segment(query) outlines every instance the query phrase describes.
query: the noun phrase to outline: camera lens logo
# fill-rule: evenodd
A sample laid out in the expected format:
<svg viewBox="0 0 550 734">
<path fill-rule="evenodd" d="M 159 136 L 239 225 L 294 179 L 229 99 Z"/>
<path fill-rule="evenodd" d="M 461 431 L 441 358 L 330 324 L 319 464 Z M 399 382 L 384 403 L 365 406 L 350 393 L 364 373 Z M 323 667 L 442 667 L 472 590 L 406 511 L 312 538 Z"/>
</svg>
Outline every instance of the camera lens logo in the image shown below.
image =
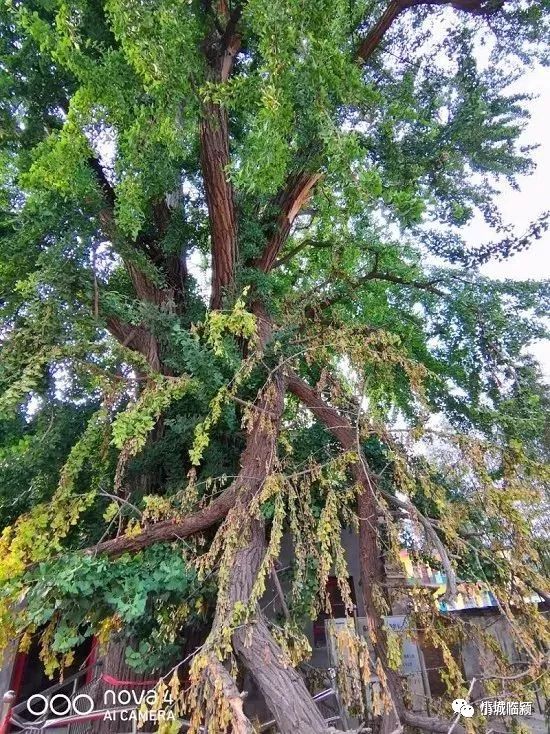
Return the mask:
<svg viewBox="0 0 550 734">
<path fill-rule="evenodd" d="M 49 712 L 56 716 L 65 716 L 71 714 L 75 714 L 79 716 L 84 716 L 90 714 L 94 709 L 94 701 L 88 694 L 79 694 L 72 699 L 63 694 L 57 694 L 50 698 L 46 698 L 43 694 L 34 694 L 27 700 L 27 708 L 30 713 L 35 716 L 41 716 Z"/>
<path fill-rule="evenodd" d="M 474 710 L 473 706 L 469 704 L 466 700 L 462 699 L 455 699 L 452 703 L 452 708 L 454 712 L 463 716 L 467 718 L 471 718 L 474 714 Z"/>
</svg>

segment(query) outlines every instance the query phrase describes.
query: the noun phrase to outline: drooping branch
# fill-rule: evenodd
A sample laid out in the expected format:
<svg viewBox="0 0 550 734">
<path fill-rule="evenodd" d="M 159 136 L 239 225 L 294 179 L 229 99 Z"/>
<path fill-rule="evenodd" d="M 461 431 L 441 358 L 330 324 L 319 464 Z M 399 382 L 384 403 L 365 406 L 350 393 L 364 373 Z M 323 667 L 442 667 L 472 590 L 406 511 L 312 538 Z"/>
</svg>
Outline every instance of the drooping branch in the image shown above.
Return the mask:
<svg viewBox="0 0 550 734">
<path fill-rule="evenodd" d="M 425 731 L 447 733 L 451 723 L 443 719 L 410 712 L 405 705 L 402 686 L 399 676 L 387 663 L 387 654 L 385 636 L 375 598 L 375 588 L 383 579 L 384 572 L 378 540 L 378 503 L 376 495 L 379 491 L 357 444 L 357 433 L 351 423 L 334 408 L 326 403 L 308 384 L 291 371 L 288 376 L 288 388 L 327 428 L 346 450 L 357 450 L 360 457 L 353 467 L 353 472 L 361 490 L 358 496 L 358 510 L 360 525 L 359 535 L 361 583 L 368 628 L 375 652 L 383 667 L 386 678 L 387 686 L 396 714 L 401 723 L 419 728 Z M 465 734 L 465 729 L 456 723 L 454 731 Z M 392 501 L 396 498 L 384 492 L 384 497 Z M 410 511 L 410 507 L 399 500 L 399 506 L 403 505 Z M 453 588 L 456 589 L 453 572 L 452 577 Z M 438 549 L 445 549 L 439 540 Z"/>
<path fill-rule="evenodd" d="M 458 592 L 456 576 L 445 547 L 434 528 L 429 518 L 425 517 L 410 501 L 400 499 L 377 487 L 375 477 L 370 473 L 364 456 L 359 451 L 359 459 L 354 468 L 354 473 L 359 482 L 368 491 L 368 495 L 380 494 L 384 499 L 415 517 L 423 527 L 428 538 L 432 542 L 439 554 L 447 575 L 447 598 L 455 598 Z M 294 373 L 290 372 L 288 378 L 288 387 L 313 413 L 329 430 L 346 450 L 359 450 L 357 443 L 357 432 L 347 418 L 339 413 L 336 409 L 329 405 L 306 383 Z M 376 525 L 377 510 L 373 507 L 369 509 L 369 521 Z"/>
<path fill-rule="evenodd" d="M 386 8 L 383 14 L 361 42 L 357 51 L 358 60 L 365 63 L 379 46 L 384 36 L 397 18 L 403 12 L 409 8 L 422 5 L 429 6 L 443 6 L 447 5 L 457 10 L 463 11 L 472 15 L 483 16 L 490 16 L 502 8 L 505 0 L 392 0 Z"/>
<path fill-rule="evenodd" d="M 205 672 L 211 686 L 215 689 L 221 685 L 221 692 L 230 707 L 232 717 L 231 722 L 233 734 L 254 734 L 255 730 L 250 721 L 243 712 L 243 698 L 238 690 L 234 681 L 221 662 L 212 653 L 209 657 Z"/>
<path fill-rule="evenodd" d="M 225 491 L 205 507 L 190 514 L 178 521 L 170 520 L 155 523 L 134 536 L 122 536 L 103 542 L 85 551 L 92 554 L 104 553 L 110 556 L 117 556 L 127 552 L 135 552 L 159 542 L 175 541 L 205 530 L 221 521 L 235 504 L 239 497 L 252 497 L 259 488 L 270 471 L 275 454 L 275 445 L 278 433 L 278 426 L 283 405 L 284 388 L 264 390 L 256 403 L 257 409 L 247 431 L 247 443 L 241 458 L 241 468 L 237 477 Z"/>
<path fill-rule="evenodd" d="M 111 556 L 116 556 L 126 552 L 135 552 L 158 542 L 174 541 L 207 529 L 223 519 L 234 505 L 238 498 L 244 496 L 253 496 L 254 491 L 258 491 L 270 470 L 275 456 L 275 449 L 284 402 L 285 387 L 275 379 L 268 388 L 261 391 L 254 405 L 253 418 L 248 425 L 246 445 L 241 458 L 241 468 L 237 477 L 221 495 L 204 507 L 178 521 L 170 520 L 159 522 L 146 528 L 142 532 L 131 537 L 121 536 L 101 543 L 88 549 L 87 553 L 104 553 Z M 259 348 L 264 349 L 271 338 L 271 323 L 260 304 L 256 304 L 256 314 L 259 324 Z"/>
<path fill-rule="evenodd" d="M 444 545 L 434 528 L 430 519 L 426 517 L 409 501 L 404 501 L 382 490 L 379 490 L 382 496 L 388 501 L 394 505 L 404 510 L 417 519 L 424 529 L 426 537 L 430 540 L 437 551 L 446 576 L 446 590 L 443 598 L 450 600 L 456 598 L 458 592 L 456 575 L 448 554 Z"/>
</svg>

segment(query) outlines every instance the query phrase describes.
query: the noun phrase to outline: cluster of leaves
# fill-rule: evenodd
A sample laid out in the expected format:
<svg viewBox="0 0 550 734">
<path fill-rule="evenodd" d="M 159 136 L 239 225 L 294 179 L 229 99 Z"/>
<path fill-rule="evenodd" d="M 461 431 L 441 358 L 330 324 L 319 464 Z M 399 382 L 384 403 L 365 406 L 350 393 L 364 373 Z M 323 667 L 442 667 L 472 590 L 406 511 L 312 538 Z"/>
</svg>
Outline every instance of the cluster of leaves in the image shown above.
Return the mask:
<svg viewBox="0 0 550 734">
<path fill-rule="evenodd" d="M 179 548 L 167 545 L 157 545 L 133 556 L 125 555 L 113 561 L 100 557 L 78 555 L 41 563 L 26 576 L 25 625 L 29 630 L 40 630 L 47 644 L 42 653 L 48 672 L 53 672 L 66 655 L 88 637 L 96 635 L 104 639 L 106 634 L 124 629 L 124 636 L 140 640 L 136 649 L 129 649 L 126 657 L 133 668 L 145 670 L 161 669 L 178 653 L 185 641 L 180 632 L 184 626 L 188 632 L 203 621 L 212 595 L 212 584 L 198 582 L 196 572 Z"/>
</svg>

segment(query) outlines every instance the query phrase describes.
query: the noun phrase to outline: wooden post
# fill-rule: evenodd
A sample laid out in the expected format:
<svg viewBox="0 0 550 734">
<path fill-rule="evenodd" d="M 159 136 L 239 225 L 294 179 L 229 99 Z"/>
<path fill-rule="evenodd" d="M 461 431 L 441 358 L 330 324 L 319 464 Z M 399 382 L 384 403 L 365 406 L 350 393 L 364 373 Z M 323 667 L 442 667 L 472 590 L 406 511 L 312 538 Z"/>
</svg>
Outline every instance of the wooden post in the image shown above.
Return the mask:
<svg viewBox="0 0 550 734">
<path fill-rule="evenodd" d="M 0 734 L 8 734 L 10 726 L 10 718 L 11 710 L 16 698 L 16 694 L 14 690 L 9 690 L 3 694 L 0 718 Z"/>
</svg>

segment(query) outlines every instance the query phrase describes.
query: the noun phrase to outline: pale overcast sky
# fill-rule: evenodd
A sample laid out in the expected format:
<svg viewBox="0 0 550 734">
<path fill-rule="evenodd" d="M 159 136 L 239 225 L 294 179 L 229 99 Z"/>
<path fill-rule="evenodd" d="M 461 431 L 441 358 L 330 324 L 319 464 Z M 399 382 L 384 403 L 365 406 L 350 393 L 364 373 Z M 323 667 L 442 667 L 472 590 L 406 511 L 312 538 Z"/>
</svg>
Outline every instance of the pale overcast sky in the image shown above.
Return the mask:
<svg viewBox="0 0 550 734">
<path fill-rule="evenodd" d="M 512 89 L 538 95 L 538 97 L 529 103 L 531 118 L 521 140 L 526 144 L 539 144 L 539 148 L 532 154 L 537 167 L 534 173 L 521 179 L 519 192 L 508 186 L 503 186 L 498 202 L 506 222 L 514 225 L 515 230 L 519 235 L 526 230 L 531 222 L 546 210 L 550 209 L 550 69 L 537 69 L 529 72 Z M 547 231 L 540 240 L 536 241 L 529 249 L 503 262 L 490 262 L 482 268 L 482 272 L 496 278 L 529 279 L 550 279 L 550 231 Z M 467 234 L 468 239 L 473 245 L 488 241 L 494 240 L 494 235 L 482 221 L 477 221 L 471 225 Z M 550 382 L 550 340 L 534 346 L 533 351 L 541 362 L 547 378 Z"/>
</svg>

